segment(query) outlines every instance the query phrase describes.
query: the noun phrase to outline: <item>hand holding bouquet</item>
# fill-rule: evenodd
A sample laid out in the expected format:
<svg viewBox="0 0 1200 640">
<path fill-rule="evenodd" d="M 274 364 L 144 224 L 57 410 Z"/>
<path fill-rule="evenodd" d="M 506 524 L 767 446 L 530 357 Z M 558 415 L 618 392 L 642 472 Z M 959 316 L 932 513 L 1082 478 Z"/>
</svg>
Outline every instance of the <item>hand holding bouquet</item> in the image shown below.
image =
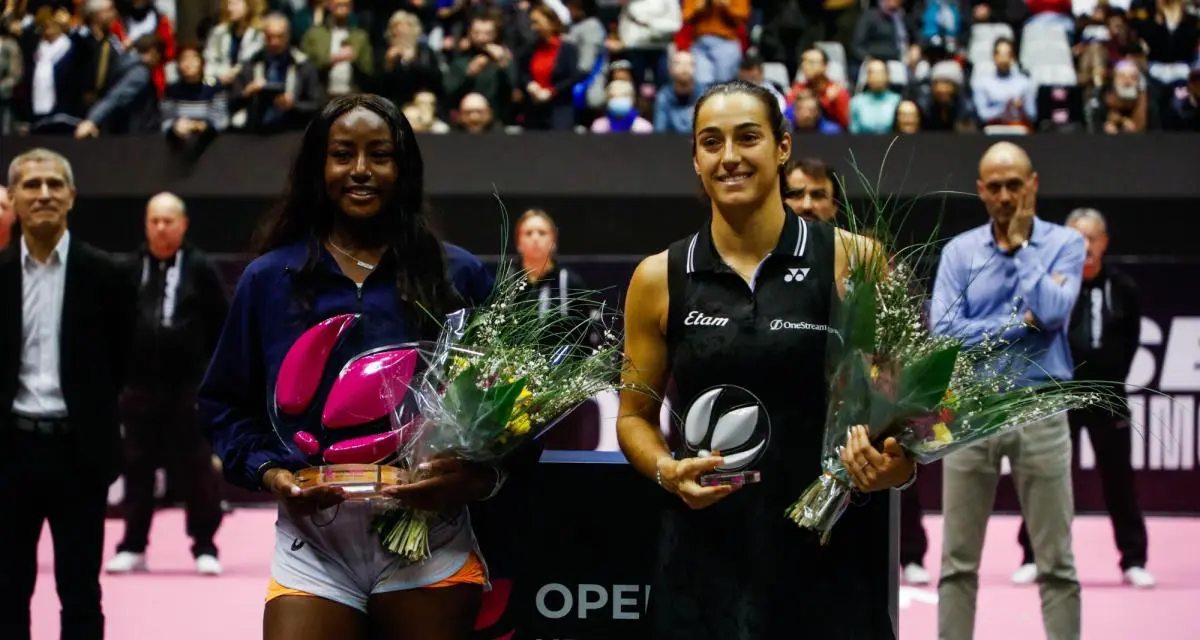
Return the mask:
<svg viewBox="0 0 1200 640">
<path fill-rule="evenodd" d="M 1113 393 L 1100 384 L 1075 382 L 1020 388 L 1015 385 L 1031 362 L 1009 350 L 1006 341 L 987 335 L 980 344 L 967 350 L 961 338 L 931 335 L 922 312 L 929 297 L 916 285 L 913 267 L 899 257 L 890 272 L 881 262 L 866 260 L 851 268 L 844 299 L 835 314 L 828 359 L 831 371 L 829 401 L 822 463 L 823 472 L 788 510 L 787 515 L 800 526 L 820 532 L 825 544 L 833 527 L 850 502 L 853 478 L 841 455 L 848 438 L 864 437 L 877 447 L 892 437 L 906 455 L 921 464 L 931 463 L 963 447 L 1025 426 L 1070 409 L 1112 402 Z"/>
<path fill-rule="evenodd" d="M 407 396 L 411 402 L 391 402 L 393 428 L 410 434 L 402 442 L 399 458 L 411 483 L 387 490 L 389 494 L 401 499 L 377 517 L 374 526 L 384 546 L 414 562 L 429 556 L 429 529 L 435 514 L 430 506 L 454 501 L 437 501 L 437 490 L 444 487 L 443 474 L 470 474 L 470 480 L 487 480 L 493 493 L 504 480 L 503 463 L 518 450 L 540 437 L 576 407 L 598 393 L 618 388 L 622 360 L 614 334 L 604 327 L 603 305 L 582 292 L 570 297 L 567 307 L 574 313 L 540 313 L 537 300 L 521 295 L 528 284 L 524 273 L 501 274 L 490 302 L 472 312 L 460 311 L 448 317 L 437 343 L 425 351 L 426 369 L 410 387 L 401 380 L 385 387 L 397 397 Z M 601 335 L 599 346 L 589 346 L 589 336 Z M 453 482 L 450 486 L 470 486 L 472 482 Z"/>
</svg>

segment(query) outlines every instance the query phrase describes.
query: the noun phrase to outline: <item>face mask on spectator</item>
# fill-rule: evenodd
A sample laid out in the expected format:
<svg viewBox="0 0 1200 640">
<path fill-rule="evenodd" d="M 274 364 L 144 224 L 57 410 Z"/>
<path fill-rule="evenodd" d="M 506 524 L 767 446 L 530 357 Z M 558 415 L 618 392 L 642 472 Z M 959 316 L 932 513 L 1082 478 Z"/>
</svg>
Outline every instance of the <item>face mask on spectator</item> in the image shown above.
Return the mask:
<svg viewBox="0 0 1200 640">
<path fill-rule="evenodd" d="M 617 96 L 610 99 L 607 104 L 608 111 L 612 116 L 619 117 L 624 117 L 633 111 L 634 102 L 632 97 L 622 96 Z"/>
</svg>

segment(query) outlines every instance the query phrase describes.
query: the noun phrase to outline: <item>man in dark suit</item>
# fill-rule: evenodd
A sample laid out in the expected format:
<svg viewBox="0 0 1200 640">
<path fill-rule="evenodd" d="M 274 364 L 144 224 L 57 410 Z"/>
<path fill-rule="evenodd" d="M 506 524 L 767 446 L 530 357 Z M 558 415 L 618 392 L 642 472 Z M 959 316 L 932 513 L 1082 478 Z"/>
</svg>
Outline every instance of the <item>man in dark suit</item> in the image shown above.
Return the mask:
<svg viewBox="0 0 1200 640">
<path fill-rule="evenodd" d="M 56 586 L 61 602 L 62 640 L 103 639 L 104 629 L 99 579 L 108 488 L 119 472 L 120 448 L 117 408 L 131 332 L 135 292 L 114 258 L 70 236 L 66 223 L 76 195 L 70 163 L 58 153 L 36 148 L 17 157 L 9 168 L 9 191 L 21 234 L 0 255 L 0 448 L 6 455 L 0 474 L 7 498 L 0 524 L 0 639 L 26 640 L 30 639 L 30 604 L 37 573 L 37 548 L 44 521 L 48 521 L 53 542 Z"/>
</svg>

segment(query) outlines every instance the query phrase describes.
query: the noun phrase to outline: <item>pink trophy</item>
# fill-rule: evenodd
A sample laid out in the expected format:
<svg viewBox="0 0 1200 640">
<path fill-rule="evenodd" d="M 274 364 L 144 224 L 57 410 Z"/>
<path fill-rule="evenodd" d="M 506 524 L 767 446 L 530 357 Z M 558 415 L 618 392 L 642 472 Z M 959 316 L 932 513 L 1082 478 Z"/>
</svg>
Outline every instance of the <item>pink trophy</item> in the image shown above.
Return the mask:
<svg viewBox="0 0 1200 640">
<path fill-rule="evenodd" d="M 366 500 L 378 497 L 383 486 L 400 483 L 402 470 L 387 463 L 394 459 L 411 434 L 412 422 L 393 430 L 391 417 L 404 403 L 420 357 L 416 345 L 399 345 L 372 350 L 353 357 L 342 367 L 331 386 L 321 411 L 319 433 L 298 430 L 291 439 L 295 447 L 307 457 L 320 463 L 296 473 L 297 483 L 303 488 L 321 485 L 339 486 L 349 499 Z M 334 349 L 358 319 L 358 315 L 346 314 L 329 318 L 306 331 L 289 350 L 278 373 L 274 395 L 276 414 L 280 419 L 295 418 L 311 411 Z"/>
</svg>

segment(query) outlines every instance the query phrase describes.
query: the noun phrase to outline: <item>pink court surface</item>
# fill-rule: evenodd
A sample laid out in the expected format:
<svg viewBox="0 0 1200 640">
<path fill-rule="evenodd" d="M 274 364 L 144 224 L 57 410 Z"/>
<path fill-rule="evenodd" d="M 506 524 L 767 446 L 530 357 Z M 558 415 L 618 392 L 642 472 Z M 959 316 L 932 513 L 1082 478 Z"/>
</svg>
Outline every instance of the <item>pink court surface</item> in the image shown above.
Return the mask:
<svg viewBox="0 0 1200 640">
<path fill-rule="evenodd" d="M 218 578 L 205 578 L 194 575 L 181 511 L 160 511 L 155 521 L 149 558 L 152 574 L 102 578 L 108 638 L 118 640 L 168 639 L 177 640 L 250 640 L 261 637 L 262 605 L 268 578 L 273 531 L 274 509 L 241 509 L 225 520 L 218 539 L 226 574 Z M 1200 556 L 1194 544 L 1200 539 L 1200 518 L 1149 518 L 1150 568 L 1160 582 L 1155 590 L 1139 591 L 1122 585 L 1108 519 L 1097 515 L 1076 519 L 1074 546 L 1083 588 L 1083 638 L 1090 640 L 1123 640 L 1143 638 L 1200 638 Z M 1033 640 L 1043 637 L 1037 586 L 1013 587 L 1007 578 L 1020 560 L 1016 539 L 1018 519 L 999 515 L 991 520 L 983 561 L 976 640 Z M 49 530 L 44 530 L 39 551 L 39 578 L 32 605 L 33 640 L 58 639 L 58 605 L 54 587 Z M 904 587 L 901 593 L 901 639 L 936 639 L 936 588 Z M 931 539 L 928 568 L 936 575 L 941 535 L 941 518 L 927 517 L 924 522 Z M 105 560 L 110 557 L 124 525 L 111 519 L 108 523 Z"/>
</svg>

